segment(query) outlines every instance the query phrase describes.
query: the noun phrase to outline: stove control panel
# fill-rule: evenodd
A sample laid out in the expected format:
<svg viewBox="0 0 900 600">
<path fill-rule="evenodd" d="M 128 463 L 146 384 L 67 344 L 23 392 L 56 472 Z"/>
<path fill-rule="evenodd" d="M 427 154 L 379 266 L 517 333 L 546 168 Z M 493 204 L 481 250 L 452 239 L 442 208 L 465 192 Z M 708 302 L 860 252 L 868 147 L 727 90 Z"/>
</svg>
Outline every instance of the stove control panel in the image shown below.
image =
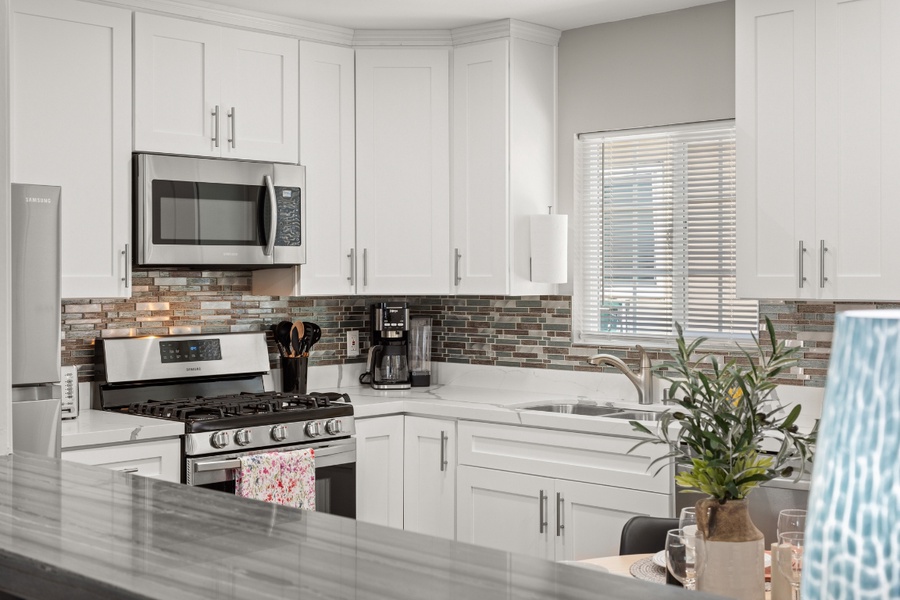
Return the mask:
<svg viewBox="0 0 900 600">
<path fill-rule="evenodd" d="M 345 416 L 302 421 L 225 429 L 212 432 L 197 432 L 187 433 L 184 437 L 184 449 L 186 456 L 192 457 L 233 452 L 245 453 L 249 451 L 271 449 L 289 444 L 319 443 L 334 439 L 352 437 L 355 433 L 355 425 L 353 416 Z"/>
<path fill-rule="evenodd" d="M 163 340 L 159 341 L 160 358 L 162 363 L 192 362 L 222 360 L 220 341 L 215 339 L 197 339 L 170 341 Z"/>
</svg>

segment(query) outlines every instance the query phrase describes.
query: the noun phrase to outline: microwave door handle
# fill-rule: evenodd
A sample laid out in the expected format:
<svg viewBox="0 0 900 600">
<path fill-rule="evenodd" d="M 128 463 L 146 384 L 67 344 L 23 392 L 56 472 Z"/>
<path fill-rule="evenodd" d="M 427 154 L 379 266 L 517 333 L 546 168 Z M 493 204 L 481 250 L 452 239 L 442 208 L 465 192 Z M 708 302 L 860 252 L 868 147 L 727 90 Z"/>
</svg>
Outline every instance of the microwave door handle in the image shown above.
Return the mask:
<svg viewBox="0 0 900 600">
<path fill-rule="evenodd" d="M 273 256 L 278 218 L 277 209 L 277 204 L 274 186 L 271 175 L 265 175 L 265 181 L 270 212 L 270 216 L 267 243 L 264 252 L 264 256 Z"/>
</svg>

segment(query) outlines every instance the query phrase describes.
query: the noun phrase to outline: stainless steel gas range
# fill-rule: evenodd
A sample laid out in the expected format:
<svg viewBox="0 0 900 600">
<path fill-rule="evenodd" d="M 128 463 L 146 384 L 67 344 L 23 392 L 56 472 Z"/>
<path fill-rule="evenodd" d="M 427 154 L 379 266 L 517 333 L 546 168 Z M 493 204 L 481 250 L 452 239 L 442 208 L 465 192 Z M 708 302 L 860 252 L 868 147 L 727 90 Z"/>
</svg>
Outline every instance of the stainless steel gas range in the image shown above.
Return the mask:
<svg viewBox="0 0 900 600">
<path fill-rule="evenodd" d="M 234 471 L 241 466 L 240 457 L 250 454 L 311 447 L 315 449 L 317 510 L 355 518 L 355 477 L 356 445 L 352 403 L 346 394 L 330 393 L 297 394 L 272 391 L 268 351 L 265 332 L 239 333 L 104 339 L 99 341 L 96 349 L 98 382 L 95 397 L 99 409 L 184 422 L 185 430 L 182 440 L 182 483 L 234 493 Z"/>
</svg>

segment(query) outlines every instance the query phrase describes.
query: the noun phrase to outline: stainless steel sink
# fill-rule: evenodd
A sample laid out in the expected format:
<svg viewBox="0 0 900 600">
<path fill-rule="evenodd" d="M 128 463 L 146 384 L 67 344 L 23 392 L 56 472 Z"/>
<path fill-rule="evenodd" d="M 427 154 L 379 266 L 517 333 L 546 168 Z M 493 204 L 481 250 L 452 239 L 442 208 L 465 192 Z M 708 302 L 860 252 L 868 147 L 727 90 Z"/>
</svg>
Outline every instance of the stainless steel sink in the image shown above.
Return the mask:
<svg viewBox="0 0 900 600">
<path fill-rule="evenodd" d="M 537 411 L 588 416 L 601 416 L 618 419 L 653 422 L 659 420 L 661 413 L 650 411 L 630 410 L 623 408 L 591 404 L 565 403 L 561 402 L 522 407 L 523 410 Z"/>
<path fill-rule="evenodd" d="M 650 411 L 625 411 L 605 416 L 612 418 L 631 421 L 642 421 L 651 422 L 658 421 L 661 417 L 662 413 Z"/>
<path fill-rule="evenodd" d="M 567 414 L 591 416 L 609 416 L 609 415 L 622 412 L 623 409 L 619 408 L 589 404 L 556 403 L 523 407 L 523 410 L 528 410 Z"/>
</svg>

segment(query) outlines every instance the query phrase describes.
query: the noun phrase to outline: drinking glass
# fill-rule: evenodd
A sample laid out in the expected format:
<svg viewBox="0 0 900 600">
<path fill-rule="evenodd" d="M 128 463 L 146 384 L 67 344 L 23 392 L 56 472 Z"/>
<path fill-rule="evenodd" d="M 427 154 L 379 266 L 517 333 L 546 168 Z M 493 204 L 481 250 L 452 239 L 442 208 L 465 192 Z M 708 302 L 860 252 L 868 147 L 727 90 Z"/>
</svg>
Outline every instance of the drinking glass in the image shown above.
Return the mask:
<svg viewBox="0 0 900 600">
<path fill-rule="evenodd" d="M 780 541 L 780 536 L 785 533 L 794 532 L 804 532 L 805 528 L 807 511 L 804 509 L 786 509 L 780 511 L 778 516 L 776 533 Z"/>
<path fill-rule="evenodd" d="M 779 535 L 779 543 L 786 549 L 790 551 L 791 560 L 778 561 L 778 567 L 783 575 L 786 577 L 791 585 L 793 600 L 800 600 L 800 587 L 803 562 L 804 540 L 804 532 L 791 531 Z"/>
<path fill-rule="evenodd" d="M 679 529 L 685 529 L 686 526 L 695 525 L 697 524 L 696 511 L 695 507 L 686 507 L 681 509 L 679 520 Z"/>
<path fill-rule="evenodd" d="M 696 589 L 696 536 L 686 532 L 682 529 L 674 529 L 667 532 L 666 547 L 666 562 L 669 572 L 687 589 Z"/>
</svg>

